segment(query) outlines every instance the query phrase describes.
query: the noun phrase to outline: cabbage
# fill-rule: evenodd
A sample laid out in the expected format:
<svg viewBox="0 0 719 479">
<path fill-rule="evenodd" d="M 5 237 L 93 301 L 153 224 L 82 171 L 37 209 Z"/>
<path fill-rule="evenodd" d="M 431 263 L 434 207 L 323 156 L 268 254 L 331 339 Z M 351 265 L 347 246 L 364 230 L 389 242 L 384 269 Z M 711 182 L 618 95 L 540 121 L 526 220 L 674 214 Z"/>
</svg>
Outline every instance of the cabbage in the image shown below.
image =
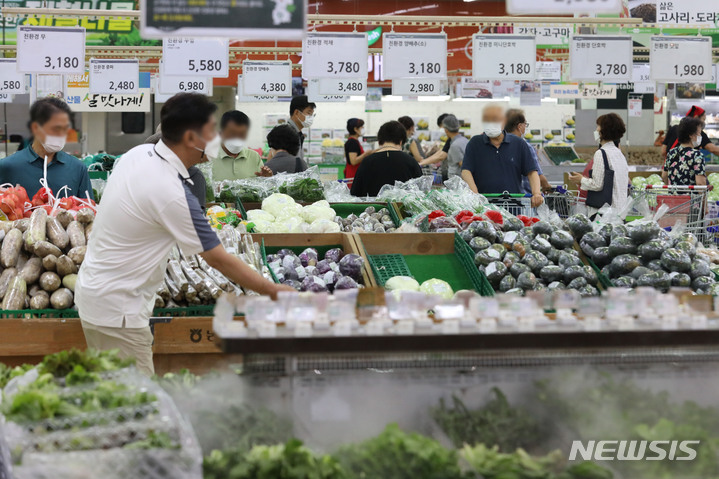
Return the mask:
<svg viewBox="0 0 719 479">
<path fill-rule="evenodd" d="M 335 290 L 354 289 L 358 288 L 358 284 L 351 278 L 347 276 L 343 276 L 338 279 L 334 287 Z"/>
<path fill-rule="evenodd" d="M 420 286 L 418 282 L 413 278 L 406 276 L 396 276 L 391 278 L 385 282 L 385 288 L 392 291 L 396 290 L 413 291 L 419 291 Z"/>
<path fill-rule="evenodd" d="M 661 177 L 657 174 L 651 174 L 647 179 L 647 184 L 649 185 L 656 186 L 660 186 L 664 185 L 664 183 Z"/>
<path fill-rule="evenodd" d="M 275 217 L 271 214 L 265 211 L 260 209 L 255 210 L 249 210 L 247 213 L 247 220 L 254 222 L 259 221 L 270 222 L 275 222 Z"/>
<path fill-rule="evenodd" d="M 318 261 L 318 253 L 316 249 L 312 248 L 308 248 L 301 252 L 299 258 L 303 266 L 307 267 L 308 266 L 315 266 Z"/>
<path fill-rule="evenodd" d="M 315 204 L 304 207 L 301 211 L 301 215 L 303 219 L 309 223 L 313 223 L 315 221 L 319 219 L 325 219 L 334 221 L 336 213 L 333 209 L 327 206 L 323 206 Z"/>
<path fill-rule="evenodd" d="M 354 254 L 347 254 L 340 260 L 339 265 L 339 269 L 341 274 L 345 276 L 349 276 L 358 281 L 362 278 L 362 268 L 364 264 L 364 260 L 361 256 Z"/>
<path fill-rule="evenodd" d="M 639 176 L 634 178 L 633 178 L 631 182 L 634 188 L 641 190 L 646 189 L 644 188 L 648 185 L 647 178 Z"/>
<path fill-rule="evenodd" d="M 278 193 L 274 193 L 262 201 L 262 210 L 266 211 L 274 216 L 280 216 L 280 214 L 289 209 L 295 209 L 295 206 L 299 206 L 295 202 L 290 196 Z"/>
<path fill-rule="evenodd" d="M 254 230 L 258 233 L 270 233 L 272 228 L 273 228 L 274 223 L 262 220 L 255 220 L 257 221 L 253 221 L 254 225 Z"/>
<path fill-rule="evenodd" d="M 298 217 L 287 217 L 289 218 L 279 219 L 274 223 L 275 227 L 275 232 L 280 233 L 304 233 L 308 225 L 304 222 Z"/>
<path fill-rule="evenodd" d="M 423 282 L 419 289 L 419 291 L 429 295 L 434 295 L 439 296 L 444 299 L 450 299 L 453 297 L 454 293 L 451 287 L 448 283 L 444 281 L 439 279 L 434 278 Z"/>
<path fill-rule="evenodd" d="M 319 292 L 323 292 L 328 290 L 326 284 L 321 277 L 313 276 L 308 276 L 304 278 L 301 284 L 300 291 Z"/>
<path fill-rule="evenodd" d="M 307 229 L 307 233 L 331 233 L 340 232 L 340 226 L 332 220 L 328 219 L 319 219 L 312 222 Z"/>
</svg>

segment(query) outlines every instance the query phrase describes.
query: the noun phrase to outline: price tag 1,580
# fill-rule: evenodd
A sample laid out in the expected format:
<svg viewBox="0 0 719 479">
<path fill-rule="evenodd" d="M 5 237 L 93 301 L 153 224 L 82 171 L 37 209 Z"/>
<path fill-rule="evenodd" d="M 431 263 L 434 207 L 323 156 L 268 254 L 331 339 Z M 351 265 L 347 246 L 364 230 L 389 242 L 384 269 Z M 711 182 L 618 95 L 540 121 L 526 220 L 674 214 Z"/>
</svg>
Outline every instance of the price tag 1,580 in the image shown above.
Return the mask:
<svg viewBox="0 0 719 479">
<path fill-rule="evenodd" d="M 139 61 L 136 59 L 98 59 L 90 58 L 89 79 L 89 89 L 91 94 L 137 94 L 139 87 Z"/>
<path fill-rule="evenodd" d="M 16 59 L 4 58 L 0 58 L 0 93 L 9 94 L 22 94 L 26 93 L 26 75 L 17 71 Z"/>
<path fill-rule="evenodd" d="M 486 35 L 478 34 L 473 36 L 473 78 L 477 80 L 534 80 L 536 75 L 536 36 L 497 34 Z"/>
<path fill-rule="evenodd" d="M 177 76 L 183 75 L 188 76 L 226 78 L 229 74 L 229 44 L 227 39 L 201 38 L 164 38 L 163 43 L 163 74 Z"/>
<path fill-rule="evenodd" d="M 85 70 L 85 28 L 73 27 L 46 27 L 18 26 L 17 31 L 17 67 L 19 72 L 32 73 L 50 73 L 54 74 L 71 73 L 83 74 Z"/>
<path fill-rule="evenodd" d="M 367 78 L 368 64 L 367 33 L 319 33 L 311 32 L 306 34 L 303 44 L 302 74 L 303 78 L 339 78 L 346 79 Z"/>
<path fill-rule="evenodd" d="M 627 82 L 631 81 L 633 74 L 633 44 L 631 36 L 607 36 L 590 35 L 586 36 L 573 36 L 570 43 L 570 79 L 576 81 L 590 81 Z"/>
<path fill-rule="evenodd" d="M 442 95 L 441 86 L 441 79 L 429 79 L 419 78 L 417 79 L 396 79 L 392 81 L 392 94 L 396 96 L 431 96 Z"/>
<path fill-rule="evenodd" d="M 443 33 L 439 34 L 393 33 L 385 33 L 383 37 L 384 53 L 384 78 L 389 79 L 414 78 L 430 78 L 447 79 L 447 35 Z"/>
<path fill-rule="evenodd" d="M 292 92 L 292 65 L 290 61 L 255 61 L 247 60 L 243 62 L 243 94 L 250 95 L 291 96 Z"/>
<path fill-rule="evenodd" d="M 344 79 L 321 78 L 319 81 L 319 93 L 323 95 L 345 95 L 364 96 L 366 93 L 366 78 Z"/>
<path fill-rule="evenodd" d="M 700 82 L 709 83 L 712 78 L 712 38 L 707 36 L 701 37 L 651 36 L 651 42 L 650 59 L 652 80 L 660 82 Z"/>
</svg>

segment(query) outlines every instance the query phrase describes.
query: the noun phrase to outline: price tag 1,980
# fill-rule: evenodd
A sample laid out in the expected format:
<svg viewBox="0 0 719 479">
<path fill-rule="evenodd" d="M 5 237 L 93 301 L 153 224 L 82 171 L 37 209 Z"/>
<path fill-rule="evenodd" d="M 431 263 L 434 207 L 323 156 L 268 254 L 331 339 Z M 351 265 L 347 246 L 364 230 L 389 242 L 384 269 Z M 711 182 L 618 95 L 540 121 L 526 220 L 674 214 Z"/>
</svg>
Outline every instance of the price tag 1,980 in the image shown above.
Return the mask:
<svg viewBox="0 0 719 479">
<path fill-rule="evenodd" d="M 229 74 L 229 44 L 227 39 L 201 38 L 164 38 L 163 43 L 163 62 L 164 74 L 175 76 L 189 76 L 226 78 Z"/>
<path fill-rule="evenodd" d="M 534 80 L 536 75 L 536 36 L 497 34 L 486 35 L 478 34 L 473 36 L 473 78 L 477 80 L 493 80 L 497 79 L 510 80 Z"/>
<path fill-rule="evenodd" d="M 630 82 L 633 75 L 633 44 L 631 36 L 607 36 L 590 35 L 586 36 L 573 36 L 570 43 L 570 80 L 583 81 Z"/>
<path fill-rule="evenodd" d="M 392 94 L 396 96 L 423 96 L 442 95 L 441 86 L 441 79 L 429 79 L 419 78 L 417 79 L 396 79 L 392 81 Z"/>
<path fill-rule="evenodd" d="M 89 89 L 91 94 L 137 94 L 139 87 L 139 61 L 136 59 L 98 59 L 90 58 L 89 79 Z"/>
<path fill-rule="evenodd" d="M 22 94 L 26 93 L 26 75 L 17 71 L 16 59 L 4 58 L 0 58 L 0 93 L 9 94 Z"/>
<path fill-rule="evenodd" d="M 19 72 L 32 73 L 50 73 L 54 74 L 75 73 L 83 74 L 85 70 L 85 28 L 75 27 L 46 27 L 18 26 L 17 31 L 17 67 Z"/>
<path fill-rule="evenodd" d="M 174 76 L 161 74 L 158 79 L 158 91 L 162 94 L 193 93 L 198 93 L 207 95 L 211 94 L 212 79 L 208 78 L 203 78 L 183 76 Z"/>
<path fill-rule="evenodd" d="M 366 79 L 368 68 L 368 50 L 366 33 L 319 33 L 311 32 L 306 34 L 303 44 L 302 74 L 303 78 L 335 78 L 352 79 L 361 78 Z"/>
<path fill-rule="evenodd" d="M 700 82 L 709 83 L 712 78 L 712 38 L 707 36 L 701 37 L 652 36 L 650 54 L 651 72 L 652 80 L 660 82 Z"/>
<path fill-rule="evenodd" d="M 292 92 L 292 65 L 290 61 L 255 61 L 247 60 L 243 62 L 243 94 L 250 95 L 291 96 Z"/>
<path fill-rule="evenodd" d="M 345 95 L 364 96 L 366 93 L 366 78 L 345 79 L 319 78 L 319 93 L 323 95 Z"/>
<path fill-rule="evenodd" d="M 439 34 L 393 33 L 385 33 L 383 37 L 384 53 L 384 78 L 389 79 L 414 78 L 430 78 L 447 79 L 447 35 L 443 33 Z"/>
</svg>

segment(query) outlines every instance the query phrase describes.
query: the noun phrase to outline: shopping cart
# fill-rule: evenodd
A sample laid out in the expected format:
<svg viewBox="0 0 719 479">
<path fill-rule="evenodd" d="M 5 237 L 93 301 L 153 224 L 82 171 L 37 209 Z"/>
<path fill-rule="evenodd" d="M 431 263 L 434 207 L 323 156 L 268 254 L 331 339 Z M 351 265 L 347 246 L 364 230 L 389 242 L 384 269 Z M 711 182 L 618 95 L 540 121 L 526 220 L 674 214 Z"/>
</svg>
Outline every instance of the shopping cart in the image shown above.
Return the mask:
<svg viewBox="0 0 719 479">
<path fill-rule="evenodd" d="M 516 216 L 523 215 L 530 217 L 536 216 L 536 209 L 531 207 L 531 198 L 529 195 L 519 194 L 511 194 L 507 192 L 500 194 L 483 194 L 492 205 L 503 208 L 511 214 Z"/>
<path fill-rule="evenodd" d="M 545 203 L 551 211 L 556 212 L 561 219 L 565 219 L 572 215 L 581 213 L 586 215 L 587 209 L 584 197 L 580 197 L 578 191 L 567 190 L 566 186 L 557 186 L 553 192 L 544 195 Z"/>
<path fill-rule="evenodd" d="M 644 189 L 636 190 L 633 194 L 635 200 L 645 199 L 651 212 L 656 213 L 664 204 L 668 209 L 658 220 L 659 225 L 663 228 L 670 230 L 680 223 L 684 225 L 686 231 L 694 234 L 703 244 L 713 244 L 716 233 L 709 230 L 711 226 L 706 219 L 707 207 L 707 193 L 712 190 L 712 186 L 691 186 L 663 185 L 659 186 L 647 185 Z M 632 216 L 631 211 L 627 217 Z"/>
</svg>

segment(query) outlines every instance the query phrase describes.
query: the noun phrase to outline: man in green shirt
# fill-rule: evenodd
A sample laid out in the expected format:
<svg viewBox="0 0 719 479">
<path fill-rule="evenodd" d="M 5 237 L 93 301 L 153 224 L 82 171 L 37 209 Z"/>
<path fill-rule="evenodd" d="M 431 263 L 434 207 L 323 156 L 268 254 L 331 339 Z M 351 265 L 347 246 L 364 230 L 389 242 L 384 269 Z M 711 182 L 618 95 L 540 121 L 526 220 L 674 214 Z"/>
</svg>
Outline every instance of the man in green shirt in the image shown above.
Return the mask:
<svg viewBox="0 0 719 479">
<path fill-rule="evenodd" d="M 237 110 L 232 110 L 223 114 L 220 123 L 220 134 L 222 141 L 222 146 L 218 157 L 213 160 L 212 167 L 212 182 L 241 179 L 257 176 L 272 176 L 272 171 L 264 165 L 260 155 L 247 147 L 245 143 L 249 132 L 250 120 L 246 114 Z"/>
</svg>

